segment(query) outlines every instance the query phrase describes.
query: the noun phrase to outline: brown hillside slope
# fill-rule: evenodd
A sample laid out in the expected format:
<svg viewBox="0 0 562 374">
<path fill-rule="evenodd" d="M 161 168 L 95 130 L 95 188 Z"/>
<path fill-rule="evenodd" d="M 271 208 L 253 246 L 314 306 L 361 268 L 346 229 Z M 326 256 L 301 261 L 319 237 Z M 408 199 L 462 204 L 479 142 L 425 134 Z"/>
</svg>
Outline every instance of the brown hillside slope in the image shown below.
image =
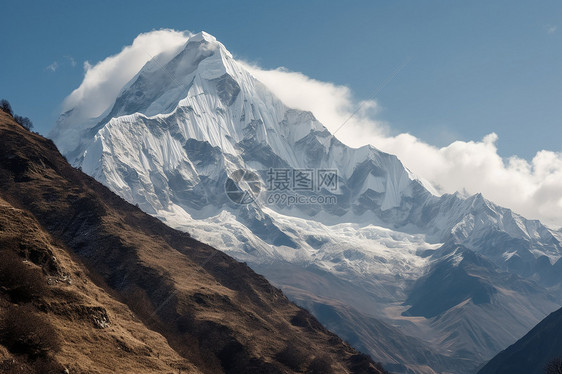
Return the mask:
<svg viewBox="0 0 562 374">
<path fill-rule="evenodd" d="M 23 311 L 30 309 L 46 323 L 54 328 L 61 342 L 60 349 L 55 350 L 51 347 L 45 356 L 51 361 L 57 362 L 74 373 L 177 373 L 179 369 L 189 373 L 202 373 L 171 348 L 163 336 L 147 328 L 131 311 L 127 306 L 116 300 L 89 279 L 85 268 L 57 245 L 55 241 L 28 212 L 15 208 L 0 197 L 0 279 L 4 280 L 0 294 L 0 306 L 4 319 L 22 315 Z M 45 359 L 25 356 L 26 350 L 14 355 L 0 345 L 0 373 L 6 372 L 29 373 L 39 370 L 37 363 Z M 20 296 L 25 293 L 20 289 L 17 294 L 7 291 L 12 286 L 5 275 L 13 271 L 15 285 L 22 285 L 25 274 L 34 274 L 38 282 L 29 290 L 38 292 L 25 300 Z M 3 331 L 8 330 L 13 326 L 3 326 Z M 32 365 L 24 365 L 27 360 Z M 54 371 L 62 374 L 62 369 Z"/>
<path fill-rule="evenodd" d="M 175 352 L 207 373 L 287 373 L 294 372 L 377 373 L 381 372 L 369 358 L 359 353 L 324 328 L 308 313 L 288 301 L 282 293 L 244 264 L 167 226 L 124 201 L 96 181 L 70 166 L 59 153 L 51 141 L 26 131 L 4 113 L 0 111 L 0 196 L 13 207 L 26 212 L 66 251 L 68 257 L 84 264 L 86 274 L 102 292 L 115 298 L 115 308 L 131 308 L 131 324 L 137 316 L 152 333 L 155 342 L 162 334 Z M 171 366 L 178 357 L 167 351 L 167 360 Z M 71 344 L 63 333 L 62 352 Z M 143 350 L 127 349 L 126 354 L 137 355 Z M 75 285 L 81 281 L 70 272 L 71 283 Z M 127 348 L 131 345 L 124 334 L 123 341 Z M 91 355 L 81 352 L 92 358 L 97 353 L 94 347 Z M 104 360 L 101 353 L 97 359 Z"/>
</svg>

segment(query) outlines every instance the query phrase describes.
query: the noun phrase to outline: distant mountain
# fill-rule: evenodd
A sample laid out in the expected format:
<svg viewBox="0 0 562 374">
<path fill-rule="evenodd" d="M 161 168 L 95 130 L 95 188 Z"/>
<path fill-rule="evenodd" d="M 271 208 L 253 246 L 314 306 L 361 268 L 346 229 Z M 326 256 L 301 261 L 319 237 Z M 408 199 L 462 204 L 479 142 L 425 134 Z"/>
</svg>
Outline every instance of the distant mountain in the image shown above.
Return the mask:
<svg viewBox="0 0 562 374">
<path fill-rule="evenodd" d="M 181 229 L 251 265 L 302 305 L 310 305 L 313 296 L 321 296 L 321 303 L 350 306 L 374 325 L 366 329 L 345 313 L 338 313 L 339 324 L 317 312 L 316 316 L 342 335 L 355 334 L 357 347 L 367 347 L 372 356 L 385 361 L 394 354 L 392 345 L 369 348 L 378 321 L 394 327 L 417 342 L 424 341 L 427 349 L 450 357 L 448 372 L 466 373 L 465 360 L 471 360 L 475 367 L 518 339 L 546 315 L 561 306 L 562 250 L 558 234 L 538 222 L 526 219 L 485 199 L 481 194 L 465 197 L 456 194 L 439 196 L 429 184 L 411 173 L 396 157 L 369 146 L 353 149 L 340 142 L 310 113 L 286 107 L 212 36 L 204 32 L 191 36 L 174 58 L 154 57 L 122 89 L 117 99 L 100 117 L 74 122 L 72 109 L 62 115 L 51 136 L 72 164 L 97 179 L 123 198 L 175 228 Z M 417 360 L 401 363 L 420 373 L 441 364 Z M 432 297 L 431 286 L 440 285 L 438 304 L 429 303 L 421 295 Z M 492 325 L 495 336 L 486 336 Z"/>
<path fill-rule="evenodd" d="M 545 369 L 550 362 L 557 359 L 562 363 L 562 308 L 547 317 L 521 339 L 500 353 L 486 364 L 477 374 L 486 374 L 490 373 L 499 374 L 542 374 L 547 373 Z"/>
<path fill-rule="evenodd" d="M 71 372 L 124 373 L 289 373 L 297 372 L 381 373 L 382 369 L 325 328 L 309 313 L 290 302 L 282 293 L 245 265 L 181 232 L 172 229 L 122 199 L 94 180 L 68 164 L 52 142 L 22 128 L 9 116 L 0 110 L 0 255 L 2 259 L 0 278 L 0 371 L 17 372 L 61 372 L 64 367 Z"/>
</svg>

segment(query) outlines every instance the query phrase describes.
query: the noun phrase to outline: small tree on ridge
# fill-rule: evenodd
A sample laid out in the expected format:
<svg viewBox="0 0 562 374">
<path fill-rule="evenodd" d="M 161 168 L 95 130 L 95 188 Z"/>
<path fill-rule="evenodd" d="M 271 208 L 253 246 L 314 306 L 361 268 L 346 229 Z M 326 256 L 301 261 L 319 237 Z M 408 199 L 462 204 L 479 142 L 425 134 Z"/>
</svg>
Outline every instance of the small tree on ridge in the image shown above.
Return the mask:
<svg viewBox="0 0 562 374">
<path fill-rule="evenodd" d="M 0 102 L 0 109 L 11 116 L 13 116 L 13 111 L 10 103 L 6 99 L 2 99 Z"/>
</svg>

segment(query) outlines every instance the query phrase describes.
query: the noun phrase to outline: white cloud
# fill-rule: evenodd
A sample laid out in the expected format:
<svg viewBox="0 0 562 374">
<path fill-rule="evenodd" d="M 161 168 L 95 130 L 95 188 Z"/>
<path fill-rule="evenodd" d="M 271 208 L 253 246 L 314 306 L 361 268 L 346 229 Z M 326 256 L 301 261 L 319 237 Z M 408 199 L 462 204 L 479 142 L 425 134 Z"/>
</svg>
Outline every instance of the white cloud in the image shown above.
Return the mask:
<svg viewBox="0 0 562 374">
<path fill-rule="evenodd" d="M 102 114 L 115 100 L 121 88 L 141 69 L 143 65 L 155 56 L 160 55 L 161 63 L 165 63 L 165 59 L 184 45 L 190 33 L 164 29 L 141 34 L 137 36 L 131 45 L 125 47 L 117 54 L 109 57 L 95 64 L 84 62 L 85 77 L 81 85 L 66 98 L 63 104 L 63 112 L 73 108 L 73 121 L 78 122 L 84 119 L 96 117 Z"/>
<path fill-rule="evenodd" d="M 68 60 L 71 66 L 74 67 L 77 65 L 76 60 L 71 56 L 65 56 Z"/>
<path fill-rule="evenodd" d="M 333 132 L 345 123 L 344 127 L 337 134 L 340 139 L 353 146 L 359 146 L 365 144 L 361 142 L 357 143 L 355 136 L 348 136 L 350 132 L 343 129 L 361 129 L 371 132 L 376 136 L 388 133 L 388 127 L 382 122 L 373 120 L 371 116 L 375 114 L 378 108 L 376 102 L 372 100 L 356 103 L 353 99 L 351 90 L 347 87 L 319 81 L 308 77 L 301 73 L 289 71 L 283 68 L 272 70 L 264 70 L 254 65 L 247 63 L 242 64 L 259 80 L 264 84 L 289 107 L 297 109 L 311 111 L 319 121 L 325 125 Z M 356 115 L 351 115 L 359 108 Z"/>
<path fill-rule="evenodd" d="M 364 105 L 354 102 L 351 91 L 346 87 L 318 81 L 299 73 L 291 72 L 285 69 L 264 70 L 246 63 L 253 74 L 274 92 L 288 106 L 304 110 L 310 110 L 332 132 L 339 128 L 351 115 L 358 106 L 362 108 L 337 132 L 337 137 L 348 145 L 356 147 L 371 144 L 388 153 L 396 154 L 411 171 L 429 181 L 443 193 L 452 193 L 456 191 L 465 191 L 471 194 L 480 192 L 489 199 L 501 205 L 512 209 L 528 218 L 541 220 L 552 225 L 562 226 L 562 153 L 542 150 L 530 161 L 514 156 L 508 159 L 504 159 L 498 155 L 496 144 L 498 137 L 495 133 L 491 133 L 479 141 L 456 141 L 444 147 L 435 147 L 407 133 L 391 136 L 388 124 L 373 119 L 373 109 L 377 109 L 377 103 L 371 100 Z"/>
<path fill-rule="evenodd" d="M 557 25 L 546 25 L 545 27 L 547 34 L 554 34 L 557 30 Z"/>
<path fill-rule="evenodd" d="M 54 62 L 47 66 L 45 69 L 51 72 L 55 72 L 57 70 L 58 66 L 58 62 L 56 61 L 54 61 Z"/>
<path fill-rule="evenodd" d="M 562 226 L 562 154 L 545 150 L 541 151 L 530 161 L 515 156 L 506 160 L 499 156 L 496 147 L 497 135 L 492 133 L 477 141 L 456 141 L 444 147 L 436 147 L 406 133 L 397 135 L 391 134 L 389 125 L 375 118 L 378 107 L 376 101 L 356 102 L 349 88 L 312 79 L 302 74 L 284 69 L 267 70 L 245 63 L 247 68 L 289 107 L 310 111 L 333 132 L 345 123 L 336 136 L 346 144 L 356 147 L 371 144 L 386 152 L 396 154 L 410 170 L 435 185 L 442 192 L 466 191 L 471 194 L 481 192 L 488 198 L 529 218 L 537 218 L 546 223 Z M 183 45 L 190 33 L 171 30 L 159 30 L 139 35 L 130 46 L 125 47 L 121 52 L 93 65 L 88 62 L 84 62 L 85 78 L 81 85 L 65 100 L 64 109 L 75 108 L 73 115 L 84 119 L 101 115 L 115 100 L 120 90 L 140 69 L 151 57 L 163 53 L 161 64 Z"/>
<path fill-rule="evenodd" d="M 47 66 L 45 69 L 51 72 L 56 72 L 61 65 L 58 61 L 54 61 L 54 62 Z M 65 59 L 67 59 L 71 66 L 74 67 L 76 66 L 76 62 L 74 58 L 70 56 L 64 56 Z M 64 66 L 64 61 L 63 59 L 62 66 Z"/>
</svg>

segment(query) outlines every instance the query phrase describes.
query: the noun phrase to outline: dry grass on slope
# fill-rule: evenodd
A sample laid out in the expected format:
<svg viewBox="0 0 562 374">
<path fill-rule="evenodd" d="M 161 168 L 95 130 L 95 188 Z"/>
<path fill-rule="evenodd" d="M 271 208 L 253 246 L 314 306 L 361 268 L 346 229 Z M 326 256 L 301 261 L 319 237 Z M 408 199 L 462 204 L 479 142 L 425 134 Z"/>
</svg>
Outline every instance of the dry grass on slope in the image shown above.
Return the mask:
<svg viewBox="0 0 562 374">
<path fill-rule="evenodd" d="M 13 207 L 0 198 L 0 278 L 3 282 L 0 287 L 0 311 L 3 317 L 0 354 L 0 372 L 48 372 L 47 366 L 52 369 L 68 369 L 72 373 L 177 373 L 180 367 L 184 373 L 200 373 L 195 367 L 171 348 L 163 336 L 147 328 L 127 307 L 92 282 L 87 275 L 89 271 L 57 245 L 55 241 L 28 212 Z M 8 272 L 17 277 L 13 282 L 6 276 Z"/>
<path fill-rule="evenodd" d="M 290 303 L 282 293 L 245 265 L 234 260 L 223 253 L 190 238 L 188 234 L 176 231 L 124 201 L 97 182 L 69 165 L 58 152 L 52 142 L 15 126 L 0 113 L 0 195 L 11 204 L 30 213 L 44 229 L 87 268 L 86 274 L 102 292 L 124 302 L 131 311 L 131 320 L 137 316 L 148 329 L 159 332 L 176 352 L 207 373 L 282 373 L 295 372 L 378 373 L 382 372 L 369 358 L 360 354 L 322 326 L 307 312 Z M 127 335 L 121 341 L 129 347 L 141 338 Z"/>
</svg>

